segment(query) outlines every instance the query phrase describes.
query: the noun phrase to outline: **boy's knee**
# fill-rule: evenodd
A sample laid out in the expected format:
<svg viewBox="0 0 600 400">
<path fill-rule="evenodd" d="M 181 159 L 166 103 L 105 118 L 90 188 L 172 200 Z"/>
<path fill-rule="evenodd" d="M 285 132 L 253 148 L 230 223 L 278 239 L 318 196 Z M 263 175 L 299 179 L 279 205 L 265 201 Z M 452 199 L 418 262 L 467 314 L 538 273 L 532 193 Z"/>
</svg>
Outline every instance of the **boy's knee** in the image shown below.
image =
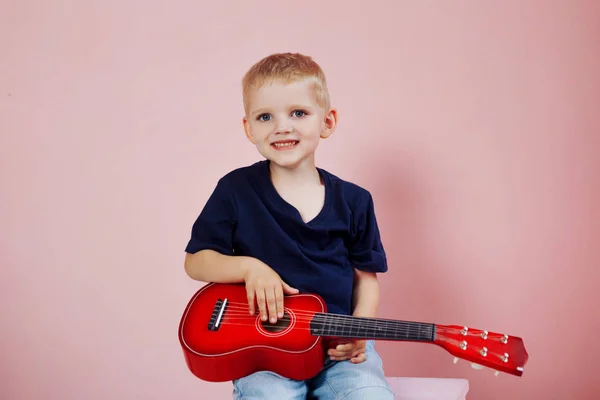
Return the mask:
<svg viewBox="0 0 600 400">
<path fill-rule="evenodd" d="M 238 400 L 252 400 L 257 399 L 263 400 L 302 399 L 306 396 L 306 387 L 304 382 L 291 380 L 280 376 L 274 373 L 266 372 L 259 372 L 237 380 L 233 382 L 233 399 Z"/>
<path fill-rule="evenodd" d="M 386 386 L 366 386 L 351 390 L 341 399 L 346 400 L 368 400 L 372 399 L 383 400 L 391 400 L 395 399 L 393 392 Z"/>
<path fill-rule="evenodd" d="M 363 363 L 357 364 L 352 364 L 348 362 L 337 363 L 329 369 L 324 377 L 327 383 L 327 387 L 341 399 L 353 400 L 356 399 L 376 399 L 380 400 L 393 399 L 394 397 L 386 379 L 382 365 L 381 359 L 372 347 L 367 352 L 367 358 Z"/>
</svg>

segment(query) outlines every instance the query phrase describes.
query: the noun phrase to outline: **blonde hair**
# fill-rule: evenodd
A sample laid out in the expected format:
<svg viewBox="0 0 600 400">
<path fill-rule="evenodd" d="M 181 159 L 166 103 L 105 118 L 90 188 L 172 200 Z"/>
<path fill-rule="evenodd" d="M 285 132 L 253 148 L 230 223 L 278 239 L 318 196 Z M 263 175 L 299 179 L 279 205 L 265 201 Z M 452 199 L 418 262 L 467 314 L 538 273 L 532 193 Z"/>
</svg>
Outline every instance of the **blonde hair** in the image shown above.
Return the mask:
<svg viewBox="0 0 600 400">
<path fill-rule="evenodd" d="M 318 103 L 326 110 L 330 107 L 330 101 L 325 74 L 320 67 L 311 57 L 296 53 L 277 53 L 268 56 L 259 61 L 250 68 L 244 76 L 242 81 L 243 101 L 246 112 L 248 108 L 248 94 L 251 89 L 260 87 L 267 83 L 278 81 L 289 83 L 305 80 L 312 81 L 315 91 Z"/>
</svg>

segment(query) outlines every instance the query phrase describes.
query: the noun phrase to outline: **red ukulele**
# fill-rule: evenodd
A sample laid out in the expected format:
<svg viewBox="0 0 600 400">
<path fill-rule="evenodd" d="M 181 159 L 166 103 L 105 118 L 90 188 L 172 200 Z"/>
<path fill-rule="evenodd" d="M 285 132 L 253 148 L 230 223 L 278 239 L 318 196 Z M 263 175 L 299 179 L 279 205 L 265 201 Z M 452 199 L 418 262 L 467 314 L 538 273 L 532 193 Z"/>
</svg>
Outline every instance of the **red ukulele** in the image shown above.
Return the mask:
<svg viewBox="0 0 600 400">
<path fill-rule="evenodd" d="M 233 380 L 261 370 L 268 370 L 292 379 L 303 380 L 312 378 L 322 369 L 326 355 L 326 340 L 344 338 L 421 342 L 440 346 L 456 357 L 509 374 L 521 376 L 528 357 L 522 338 L 459 326 L 328 314 L 323 300 L 315 294 L 299 294 L 286 296 L 284 302 L 285 313 L 283 317 L 273 324 L 261 321 L 258 315 L 249 315 L 245 286 L 241 284 L 218 284 L 211 283 L 203 287 L 192 297 L 181 318 L 179 329 L 179 338 L 188 367 L 194 375 L 203 380 L 216 382 Z"/>
</svg>

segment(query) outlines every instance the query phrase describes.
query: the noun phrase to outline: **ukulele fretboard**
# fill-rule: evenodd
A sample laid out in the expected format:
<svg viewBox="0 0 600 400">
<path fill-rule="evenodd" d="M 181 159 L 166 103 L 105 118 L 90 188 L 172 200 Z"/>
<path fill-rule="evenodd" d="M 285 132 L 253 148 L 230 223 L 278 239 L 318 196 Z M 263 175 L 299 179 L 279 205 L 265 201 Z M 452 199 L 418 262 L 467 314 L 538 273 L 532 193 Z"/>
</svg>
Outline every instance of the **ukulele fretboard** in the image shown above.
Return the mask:
<svg viewBox="0 0 600 400">
<path fill-rule="evenodd" d="M 391 340 L 420 341 L 433 341 L 435 337 L 435 324 L 374 318 L 367 318 L 334 314 L 321 313 L 317 313 L 311 321 L 310 326 L 311 334 L 318 336 L 344 337 L 362 339 Z"/>
</svg>

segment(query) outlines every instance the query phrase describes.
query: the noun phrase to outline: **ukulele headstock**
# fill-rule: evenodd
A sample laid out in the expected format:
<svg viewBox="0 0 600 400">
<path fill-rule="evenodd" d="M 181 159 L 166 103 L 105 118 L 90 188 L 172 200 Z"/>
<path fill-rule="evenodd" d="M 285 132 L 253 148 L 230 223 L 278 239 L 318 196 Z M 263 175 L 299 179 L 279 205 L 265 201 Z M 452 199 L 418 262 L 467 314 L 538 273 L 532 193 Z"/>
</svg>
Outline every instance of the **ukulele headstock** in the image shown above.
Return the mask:
<svg viewBox="0 0 600 400">
<path fill-rule="evenodd" d="M 528 357 L 522 338 L 501 333 L 489 332 L 484 330 L 454 325 L 436 325 L 435 343 L 442 347 L 457 358 L 466 360 L 474 363 L 474 367 L 483 366 L 517 376 L 522 376 Z"/>
</svg>

